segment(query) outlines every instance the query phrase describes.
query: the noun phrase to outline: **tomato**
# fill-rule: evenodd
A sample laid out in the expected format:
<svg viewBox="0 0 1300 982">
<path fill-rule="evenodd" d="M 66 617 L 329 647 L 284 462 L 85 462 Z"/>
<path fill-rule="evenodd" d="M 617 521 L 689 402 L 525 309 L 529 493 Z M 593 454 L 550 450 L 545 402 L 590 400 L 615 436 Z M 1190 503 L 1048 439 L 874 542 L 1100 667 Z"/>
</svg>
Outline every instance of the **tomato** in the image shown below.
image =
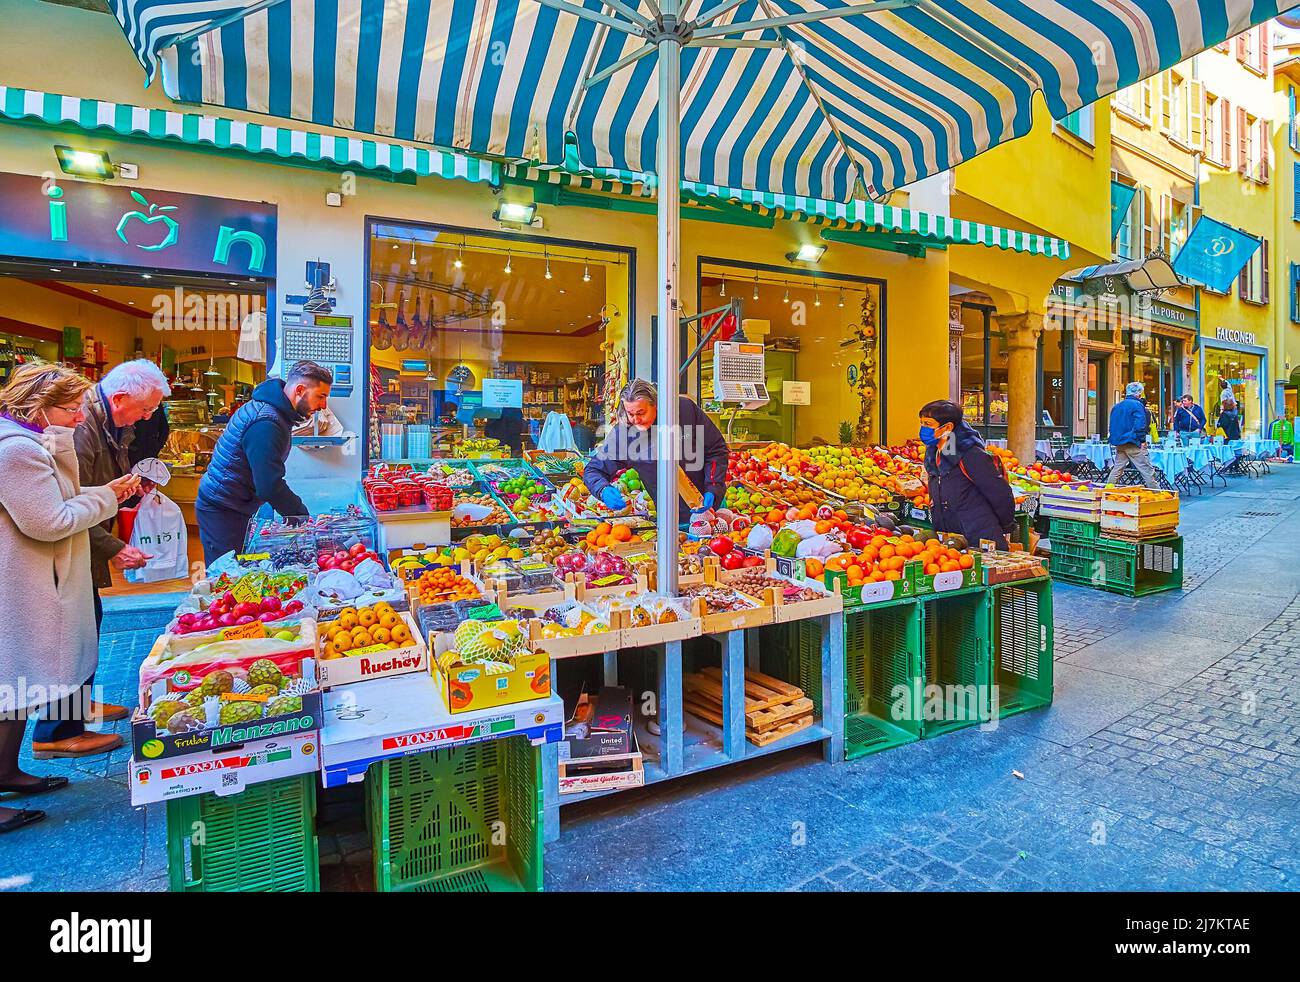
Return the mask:
<svg viewBox="0 0 1300 982">
<path fill-rule="evenodd" d="M 734 542 L 730 537 L 724 536 L 716 536 L 709 541 L 708 547 L 711 552 L 720 557 L 725 557 L 734 550 Z"/>
</svg>

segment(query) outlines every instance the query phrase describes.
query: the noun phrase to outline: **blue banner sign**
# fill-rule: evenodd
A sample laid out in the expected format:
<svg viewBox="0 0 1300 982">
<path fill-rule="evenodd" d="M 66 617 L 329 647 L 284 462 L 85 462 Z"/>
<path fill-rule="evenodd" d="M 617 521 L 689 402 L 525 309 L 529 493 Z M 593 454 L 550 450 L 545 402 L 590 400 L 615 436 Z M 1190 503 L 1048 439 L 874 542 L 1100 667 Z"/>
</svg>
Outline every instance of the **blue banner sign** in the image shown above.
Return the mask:
<svg viewBox="0 0 1300 982">
<path fill-rule="evenodd" d="M 1112 241 L 1116 237 L 1137 191 L 1136 186 L 1127 185 L 1112 180 L 1111 195 Z"/>
<path fill-rule="evenodd" d="M 1202 284 L 1220 292 L 1227 292 L 1236 278 L 1261 245 L 1260 239 L 1208 217 L 1202 216 L 1189 234 L 1187 240 L 1171 263 L 1174 270 L 1184 279 Z"/>
<path fill-rule="evenodd" d="M 274 278 L 276 262 L 276 209 L 274 205 L 104 183 L 0 173 L 0 255 L 62 263 L 81 262 L 174 271 Z"/>
</svg>

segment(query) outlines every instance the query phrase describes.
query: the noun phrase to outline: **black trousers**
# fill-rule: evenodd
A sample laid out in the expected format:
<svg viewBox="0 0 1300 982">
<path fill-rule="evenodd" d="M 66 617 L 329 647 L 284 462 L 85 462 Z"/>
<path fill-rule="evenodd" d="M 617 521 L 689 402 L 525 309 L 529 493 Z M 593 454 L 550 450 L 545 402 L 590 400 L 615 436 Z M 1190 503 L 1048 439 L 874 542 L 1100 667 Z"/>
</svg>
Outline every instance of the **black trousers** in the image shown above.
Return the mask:
<svg viewBox="0 0 1300 982">
<path fill-rule="evenodd" d="M 196 504 L 195 513 L 199 528 L 200 541 L 203 549 L 205 564 L 210 564 L 223 555 L 232 551 L 238 552 L 243 545 L 251 515 L 220 508 L 216 508 Z"/>
</svg>

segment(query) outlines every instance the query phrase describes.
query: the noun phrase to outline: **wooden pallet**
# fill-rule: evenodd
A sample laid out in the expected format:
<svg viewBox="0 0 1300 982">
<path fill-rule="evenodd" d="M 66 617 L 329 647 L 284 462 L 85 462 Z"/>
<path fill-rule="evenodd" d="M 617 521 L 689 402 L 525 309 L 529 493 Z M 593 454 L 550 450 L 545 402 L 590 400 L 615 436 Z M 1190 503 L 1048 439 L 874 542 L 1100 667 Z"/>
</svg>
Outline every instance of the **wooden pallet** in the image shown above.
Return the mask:
<svg viewBox="0 0 1300 982">
<path fill-rule="evenodd" d="M 764 746 L 811 725 L 814 705 L 799 688 L 776 678 L 746 669 L 744 684 L 746 736 L 753 745 Z M 724 726 L 722 674 L 720 668 L 710 667 L 699 673 L 686 675 L 683 679 L 685 710 L 717 726 Z"/>
</svg>

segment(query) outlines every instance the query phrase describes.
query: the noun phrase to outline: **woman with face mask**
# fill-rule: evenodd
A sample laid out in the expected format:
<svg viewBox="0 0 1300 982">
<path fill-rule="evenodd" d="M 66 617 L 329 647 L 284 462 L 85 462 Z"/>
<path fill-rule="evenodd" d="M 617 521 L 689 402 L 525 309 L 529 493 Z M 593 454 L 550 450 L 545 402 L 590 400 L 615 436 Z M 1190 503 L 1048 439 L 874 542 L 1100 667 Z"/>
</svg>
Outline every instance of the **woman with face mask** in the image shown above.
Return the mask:
<svg viewBox="0 0 1300 982">
<path fill-rule="evenodd" d="M 81 488 L 72 431 L 83 417 L 82 398 L 92 383 L 71 369 L 47 365 L 23 365 L 0 391 L 0 597 L 6 611 L 0 621 L 0 792 L 19 797 L 53 791 L 68 785 L 67 777 L 35 777 L 19 770 L 18 753 L 30 711 L 42 706 L 45 712 L 85 713 L 84 682 L 93 675 L 99 654 L 92 596 L 88 529 L 112 516 L 137 489 L 139 480 L 132 474 L 101 487 Z M 43 811 L 0 807 L 0 833 L 10 832 L 44 819 Z M 103 743 L 108 750 L 122 743 L 118 735 L 85 733 L 79 740 Z"/>
<path fill-rule="evenodd" d="M 920 409 L 920 438 L 926 446 L 925 466 L 929 479 L 929 491 L 933 504 L 933 518 L 936 531 L 959 534 L 965 537 L 971 547 L 977 548 L 981 540 L 989 539 L 1005 550 L 1009 543 L 1008 534 L 1014 530 L 1014 496 L 1008 482 L 998 470 L 979 433 L 964 420 L 961 407 L 947 400 L 936 400 Z"/>
</svg>

